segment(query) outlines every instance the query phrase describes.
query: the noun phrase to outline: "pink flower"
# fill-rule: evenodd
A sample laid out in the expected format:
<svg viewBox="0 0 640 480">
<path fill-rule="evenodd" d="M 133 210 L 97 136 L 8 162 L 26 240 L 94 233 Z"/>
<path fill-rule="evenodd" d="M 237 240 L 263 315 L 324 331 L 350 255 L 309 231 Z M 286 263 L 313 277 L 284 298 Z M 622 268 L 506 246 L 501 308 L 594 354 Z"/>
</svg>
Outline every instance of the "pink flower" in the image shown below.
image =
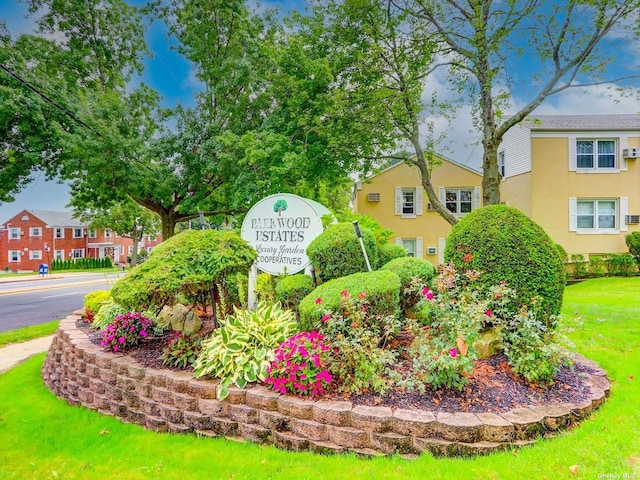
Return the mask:
<svg viewBox="0 0 640 480">
<path fill-rule="evenodd" d="M 424 287 L 422 290 L 422 294 L 429 300 L 431 300 L 434 298 L 434 294 L 430 291 L 428 287 Z"/>
<path fill-rule="evenodd" d="M 485 313 L 486 316 L 488 317 L 492 317 L 492 312 L 491 310 L 487 310 Z"/>
<path fill-rule="evenodd" d="M 126 338 L 124 337 L 119 337 L 118 341 L 119 341 L 120 344 L 124 344 L 126 342 Z"/>
<path fill-rule="evenodd" d="M 143 330 L 139 332 L 140 336 L 142 336 L 144 338 L 148 337 L 148 333 L 144 330 Z"/>
<path fill-rule="evenodd" d="M 458 352 L 457 348 L 453 348 L 449 350 L 449 355 L 453 358 L 457 357 L 458 353 Z"/>
<path fill-rule="evenodd" d="M 358 298 L 363 299 L 367 296 L 367 293 L 363 291 L 358 294 Z"/>
<path fill-rule="evenodd" d="M 321 297 L 317 297 L 315 301 L 316 306 L 317 305 L 321 303 L 322 303 L 322 299 Z"/>
<path fill-rule="evenodd" d="M 326 370 L 324 370 L 319 373 L 318 372 L 317 379 L 320 380 L 327 382 L 325 383 L 329 383 L 332 381 L 332 377 L 330 373 Z"/>
<path fill-rule="evenodd" d="M 341 296 L 344 298 L 348 298 L 349 296 L 349 292 L 346 290 L 344 290 L 341 292 Z"/>
<path fill-rule="evenodd" d="M 326 314 L 322 317 L 321 321 L 324 323 L 326 323 L 331 317 L 331 315 L 330 314 Z"/>
</svg>

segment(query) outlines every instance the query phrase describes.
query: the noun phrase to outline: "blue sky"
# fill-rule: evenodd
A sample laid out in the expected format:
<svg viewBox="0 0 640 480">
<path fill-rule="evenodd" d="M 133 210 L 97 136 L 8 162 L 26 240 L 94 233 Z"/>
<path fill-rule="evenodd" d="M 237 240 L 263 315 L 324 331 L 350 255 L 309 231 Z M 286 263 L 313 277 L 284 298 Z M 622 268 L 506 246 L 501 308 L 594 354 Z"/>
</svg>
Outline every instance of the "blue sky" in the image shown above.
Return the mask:
<svg viewBox="0 0 640 480">
<path fill-rule="evenodd" d="M 189 63 L 171 50 L 162 24 L 157 22 L 147 31 L 147 42 L 154 58 L 146 60 L 142 81 L 159 92 L 164 98 L 164 106 L 174 106 L 179 99 L 183 104 L 191 104 L 195 93 L 199 90 L 199 86 L 190 69 Z M 552 97 L 536 110 L 536 114 L 591 114 L 640 113 L 640 103 L 637 98 L 622 98 L 610 90 L 611 85 L 602 85 L 588 88 L 587 93 L 580 89 L 570 90 Z M 0 225 L 23 209 L 64 210 L 69 200 L 68 188 L 55 182 L 46 181 L 42 173 L 17 196 L 15 202 L 0 204 Z M 445 155 L 460 162 L 477 167 L 482 150 L 471 145 L 474 139 L 470 107 L 463 107 L 450 126 L 444 119 L 434 118 L 436 133 L 447 131 L 447 144 L 442 147 Z M 0 0 L 0 19 L 5 21 L 12 36 L 33 31 L 34 20 L 25 18 L 27 4 L 17 0 Z M 425 89 L 425 98 L 435 91 L 446 96 L 449 90 L 442 71 L 430 76 Z M 303 9 L 305 4 L 303 0 L 260 0 L 261 8 L 278 7 L 282 13 L 294 8 Z M 629 65 L 636 67 L 640 64 L 640 45 L 628 45 L 627 51 L 620 51 Z M 512 92 L 516 108 L 520 97 L 517 93 L 526 91 L 528 84 L 514 86 Z M 132 5 L 143 5 L 145 0 L 128 0 Z"/>
</svg>

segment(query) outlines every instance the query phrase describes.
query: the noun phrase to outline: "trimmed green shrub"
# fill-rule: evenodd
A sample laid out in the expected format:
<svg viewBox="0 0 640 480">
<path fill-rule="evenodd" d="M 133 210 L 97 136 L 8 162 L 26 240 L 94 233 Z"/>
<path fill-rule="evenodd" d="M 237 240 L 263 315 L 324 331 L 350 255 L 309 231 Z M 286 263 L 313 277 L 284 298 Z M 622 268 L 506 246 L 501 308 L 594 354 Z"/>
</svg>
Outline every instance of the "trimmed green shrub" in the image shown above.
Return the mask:
<svg viewBox="0 0 640 480">
<path fill-rule="evenodd" d="M 129 274 L 119 280 L 112 288 L 111 293 L 114 300 L 131 310 L 142 311 L 154 306 L 158 311 L 165 305 L 173 305 L 182 297 L 196 305 L 199 298 L 205 298 L 227 278 L 237 273 L 246 273 L 258 255 L 256 251 L 236 233 L 229 231 L 207 230 L 186 230 L 166 240 L 154 248 L 145 262 L 134 267 Z"/>
<path fill-rule="evenodd" d="M 429 261 L 420 258 L 404 257 L 395 259 L 382 266 L 380 270 L 387 270 L 396 273 L 399 277 L 401 282 L 400 301 L 401 308 L 405 313 L 416 305 L 422 298 L 422 288 L 428 284 L 432 280 L 435 275 L 436 271 L 434 267 Z"/>
<path fill-rule="evenodd" d="M 93 327 L 97 329 L 104 329 L 115 320 L 116 316 L 127 313 L 128 309 L 117 303 L 112 298 L 104 301 L 95 315 L 93 319 Z"/>
<path fill-rule="evenodd" d="M 303 274 L 285 276 L 278 281 L 275 288 L 276 299 L 286 308 L 292 309 L 293 311 L 298 312 L 298 307 L 303 298 L 312 292 L 315 287 L 313 280 L 310 276 Z"/>
<path fill-rule="evenodd" d="M 571 260 L 573 267 L 573 277 L 578 279 L 587 277 L 587 266 L 589 261 L 585 259 L 584 255 L 580 254 L 571 254 Z"/>
<path fill-rule="evenodd" d="M 234 313 L 222 321 L 221 327 L 213 331 L 212 335 L 201 343 L 202 350 L 193 365 L 195 377 L 209 375 L 222 380 L 217 390 L 218 399 L 223 400 L 229 393 L 229 387 L 233 384 L 243 389 L 249 382 L 263 381 L 267 378 L 268 370 L 274 349 L 296 331 L 295 315 L 290 310 L 282 310 L 279 304 L 271 305 L 259 303 L 253 311 L 234 308 Z"/>
<path fill-rule="evenodd" d="M 541 227 L 516 208 L 503 205 L 492 205 L 475 210 L 463 217 L 452 229 L 447 240 L 445 251 L 445 263 L 453 262 L 457 268 L 478 270 L 483 273 L 480 281 L 486 288 L 503 282 L 516 291 L 520 305 L 529 305 L 534 297 L 540 297 L 543 310 L 550 315 L 559 314 L 565 285 L 563 264 L 555 244 Z"/>
<path fill-rule="evenodd" d="M 397 258 L 407 257 L 407 252 L 405 248 L 401 245 L 386 243 L 378 247 L 378 265 L 381 267 L 388 263 L 388 262 Z"/>
<path fill-rule="evenodd" d="M 339 223 L 331 226 L 311 242 L 307 249 L 307 253 L 315 270 L 317 278 L 324 282 L 354 273 L 367 271 L 367 267 L 359 241 L 355 233 L 353 223 Z M 374 268 L 378 263 L 378 255 L 375 237 L 367 228 L 360 227 L 363 240 L 370 264 Z"/>
<path fill-rule="evenodd" d="M 563 246 L 557 243 L 556 242 L 555 246 L 558 251 L 559 254 L 561 259 L 563 262 L 567 262 L 569 258 L 567 251 L 565 250 Z"/>
<path fill-rule="evenodd" d="M 111 298 L 109 291 L 103 290 L 98 290 L 87 293 L 84 298 L 84 302 L 85 316 L 87 321 L 92 322 L 96 313 L 97 313 L 104 302 Z"/>
<path fill-rule="evenodd" d="M 589 259 L 589 266 L 588 264 L 589 275 L 592 277 L 601 277 L 605 275 L 605 267 L 604 258 L 595 256 Z"/>
<path fill-rule="evenodd" d="M 636 274 L 638 269 L 635 261 L 632 255 L 628 254 L 608 254 L 608 255 L 604 262 L 609 274 L 613 276 L 632 276 Z"/>
<path fill-rule="evenodd" d="M 323 315 L 327 312 L 340 312 L 343 292 L 347 292 L 353 297 L 365 292 L 370 306 L 369 315 L 392 316 L 397 317 L 399 313 L 399 294 L 401 286 L 400 278 L 393 272 L 386 270 L 379 270 L 372 272 L 357 273 L 329 281 L 319 286 L 302 300 L 299 307 L 301 330 L 313 330 L 320 325 Z"/>
<path fill-rule="evenodd" d="M 386 229 L 375 219 L 369 215 L 354 213 L 350 211 L 341 211 L 336 215 L 338 222 L 352 224 L 354 220 L 357 220 L 361 229 L 365 228 L 371 232 L 374 236 L 378 247 L 387 244 L 390 239 L 394 236 L 394 232 L 392 230 Z"/>
<path fill-rule="evenodd" d="M 634 232 L 625 236 L 625 242 L 629 249 L 629 252 L 633 257 L 638 265 L 640 266 L 640 232 Z"/>
</svg>

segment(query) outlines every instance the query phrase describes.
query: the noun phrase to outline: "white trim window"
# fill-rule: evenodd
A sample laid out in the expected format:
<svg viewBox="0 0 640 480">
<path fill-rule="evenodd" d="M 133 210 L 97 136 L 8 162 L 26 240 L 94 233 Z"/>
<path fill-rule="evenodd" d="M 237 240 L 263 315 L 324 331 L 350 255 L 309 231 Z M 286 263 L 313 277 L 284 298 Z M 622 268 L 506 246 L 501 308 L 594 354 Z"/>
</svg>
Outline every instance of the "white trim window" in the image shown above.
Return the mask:
<svg viewBox="0 0 640 480">
<path fill-rule="evenodd" d="M 80 258 L 84 258 L 84 249 L 73 249 L 71 253 L 71 258 L 76 259 Z"/>
<path fill-rule="evenodd" d="M 64 260 L 64 250 L 55 250 L 54 254 L 54 258 L 57 260 Z"/>
<path fill-rule="evenodd" d="M 497 155 L 498 165 L 498 171 L 500 175 L 504 178 L 506 177 L 505 160 L 505 153 L 504 151 L 500 151 Z"/>
<path fill-rule="evenodd" d="M 626 198 L 617 199 L 613 198 L 595 199 L 588 199 L 571 197 L 570 200 L 570 231 L 575 231 L 579 233 L 598 233 L 617 232 L 620 228 L 620 212 L 619 203 L 625 203 Z"/>
<path fill-rule="evenodd" d="M 29 252 L 29 256 L 30 260 L 42 260 L 42 252 L 39 250 L 32 250 Z"/>
<path fill-rule="evenodd" d="M 20 228 L 17 228 L 13 227 L 15 228 L 10 228 L 10 239 L 14 240 L 16 239 L 20 239 Z"/>
<path fill-rule="evenodd" d="M 56 227 L 54 230 L 54 236 L 56 239 L 60 239 L 64 238 L 64 228 L 60 227 Z"/>
<path fill-rule="evenodd" d="M 22 252 L 20 251 L 13 250 L 8 252 L 9 258 L 9 262 L 15 263 L 20 261 L 20 257 Z"/>
<path fill-rule="evenodd" d="M 618 147 L 616 139 L 594 139 L 577 138 L 572 139 L 570 153 L 570 171 L 615 171 L 619 168 L 617 156 Z"/>
<path fill-rule="evenodd" d="M 73 238 L 83 238 L 83 229 L 81 228 L 74 228 L 73 231 Z"/>
<path fill-rule="evenodd" d="M 422 215 L 423 205 L 423 191 L 422 187 L 414 188 L 409 188 L 395 187 L 395 215 L 400 215 L 405 218 L 415 218 L 416 215 Z"/>
<path fill-rule="evenodd" d="M 458 216 L 462 216 L 480 207 L 481 201 L 480 187 L 439 187 L 439 201 L 452 213 Z"/>
<path fill-rule="evenodd" d="M 112 237 L 112 233 L 111 229 L 105 229 L 104 232 L 104 237 L 106 238 L 110 238 Z"/>
<path fill-rule="evenodd" d="M 29 236 L 32 237 L 41 237 L 42 235 L 42 231 L 41 227 L 30 227 L 29 232 Z"/>
<path fill-rule="evenodd" d="M 403 247 L 407 251 L 407 256 L 411 257 L 422 258 L 423 242 L 423 237 L 418 237 L 416 238 L 396 238 L 395 243 Z"/>
<path fill-rule="evenodd" d="M 88 238 L 94 239 L 97 238 L 97 233 L 95 229 L 89 229 L 88 232 Z"/>
</svg>

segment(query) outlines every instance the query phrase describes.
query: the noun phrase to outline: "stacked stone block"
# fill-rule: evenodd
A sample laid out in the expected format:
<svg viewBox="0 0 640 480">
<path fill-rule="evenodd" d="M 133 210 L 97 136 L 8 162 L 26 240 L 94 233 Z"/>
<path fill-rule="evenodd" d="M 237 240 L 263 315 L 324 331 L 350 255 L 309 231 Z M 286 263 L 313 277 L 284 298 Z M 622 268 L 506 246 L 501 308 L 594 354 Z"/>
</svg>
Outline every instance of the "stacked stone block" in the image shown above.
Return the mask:
<svg viewBox="0 0 640 480">
<path fill-rule="evenodd" d="M 231 388 L 229 396 L 223 401 L 217 400 L 218 380 L 194 379 L 189 372 L 146 368 L 125 355 L 106 352 L 90 342 L 85 333 L 75 327 L 83 312 L 76 312 L 62 321 L 46 357 L 42 372 L 44 382 L 53 393 L 74 405 L 83 406 L 157 432 L 189 433 L 269 444 L 288 450 L 309 450 L 320 453 L 354 452 L 367 456 L 395 454 L 412 455 L 427 451 L 435 455 L 450 456 L 483 454 L 506 448 L 531 444 L 538 438 L 552 436 L 585 418 L 606 399 L 610 388 L 606 373 L 591 361 L 581 358 L 576 361 L 588 364 L 594 373 L 586 378 L 591 391 L 589 400 L 577 405 L 555 405 L 520 408 L 504 413 L 433 412 L 374 406 L 355 406 L 349 401 L 310 400 L 276 393 L 260 385 L 245 389 Z"/>
</svg>

